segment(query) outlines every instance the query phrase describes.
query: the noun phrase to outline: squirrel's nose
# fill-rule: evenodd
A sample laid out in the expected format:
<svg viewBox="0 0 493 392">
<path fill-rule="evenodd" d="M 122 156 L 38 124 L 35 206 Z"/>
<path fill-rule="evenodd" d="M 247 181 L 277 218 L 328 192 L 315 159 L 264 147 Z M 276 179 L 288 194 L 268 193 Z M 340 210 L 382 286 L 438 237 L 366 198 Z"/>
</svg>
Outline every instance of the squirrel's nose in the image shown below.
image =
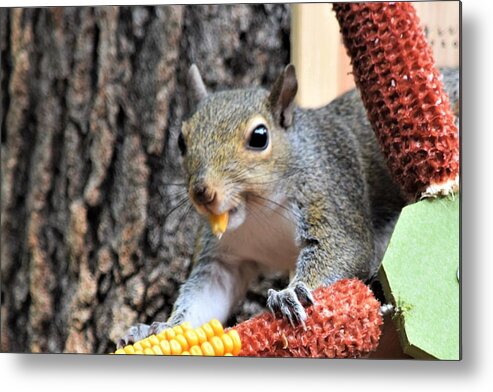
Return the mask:
<svg viewBox="0 0 493 392">
<path fill-rule="evenodd" d="M 195 198 L 197 202 L 205 205 L 208 204 L 212 203 L 215 199 L 216 198 L 216 194 L 215 190 L 207 186 L 199 184 L 200 185 L 195 185 L 193 188 L 193 193 Z"/>
</svg>

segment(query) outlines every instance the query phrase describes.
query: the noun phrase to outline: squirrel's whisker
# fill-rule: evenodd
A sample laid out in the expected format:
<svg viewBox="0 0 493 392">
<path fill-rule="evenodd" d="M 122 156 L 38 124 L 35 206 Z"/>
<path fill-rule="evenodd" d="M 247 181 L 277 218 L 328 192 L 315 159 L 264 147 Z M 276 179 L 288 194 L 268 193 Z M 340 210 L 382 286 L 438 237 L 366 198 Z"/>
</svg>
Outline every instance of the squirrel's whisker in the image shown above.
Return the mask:
<svg viewBox="0 0 493 392">
<path fill-rule="evenodd" d="M 270 199 L 256 194 L 252 194 L 255 198 L 260 199 L 269 203 L 271 203 L 280 208 L 285 210 L 286 211 L 291 214 L 292 213 L 291 209 L 290 209 L 283 205 L 275 201 Z"/>
<path fill-rule="evenodd" d="M 263 214 L 262 214 L 260 210 L 250 205 L 246 206 L 247 211 L 258 224 L 262 224 L 270 230 L 274 231 L 278 234 L 282 234 L 282 233 L 277 226 L 273 225 L 271 220 Z M 264 205 L 257 202 L 253 204 L 255 204 L 261 207 L 267 207 Z M 287 218 L 281 214 L 282 218 L 289 219 Z M 272 208 L 268 207 L 267 208 L 272 210 Z"/>
<path fill-rule="evenodd" d="M 172 186 L 186 186 L 189 184 L 185 183 L 162 183 L 159 185 Z"/>
<path fill-rule="evenodd" d="M 188 188 L 182 189 L 176 189 L 172 191 L 171 192 L 170 188 L 164 187 L 157 187 L 157 191 L 160 197 L 164 199 L 172 197 L 180 196 L 184 195 L 188 193 Z"/>
<path fill-rule="evenodd" d="M 271 200 L 266 198 L 260 197 L 257 195 L 252 195 L 253 197 L 250 201 L 255 204 L 266 208 L 277 214 L 289 222 L 296 224 L 296 222 L 292 217 L 291 215 L 292 213 L 289 209 L 282 205 Z M 265 201 L 268 203 L 272 203 L 285 210 L 290 214 L 287 216 L 281 211 L 265 203 L 261 203 L 258 199 Z"/>
<path fill-rule="evenodd" d="M 189 198 L 187 197 L 185 197 L 180 200 L 179 200 L 177 204 L 168 211 L 164 218 L 165 221 L 172 213 L 176 211 L 180 208 L 184 206 L 189 200 Z"/>
<path fill-rule="evenodd" d="M 239 181 L 246 183 L 249 185 L 267 185 L 275 183 L 279 184 L 279 181 L 286 180 L 303 171 L 302 167 L 297 169 L 291 172 L 277 171 L 279 172 L 273 171 L 267 174 L 262 173 L 258 175 L 251 175 L 249 170 L 245 169 L 239 172 L 238 175 L 229 177 L 225 184 L 228 185 L 237 183 Z M 253 182 L 252 179 L 260 179 L 265 177 L 275 177 L 269 180 Z"/>
<path fill-rule="evenodd" d="M 190 213 L 193 209 L 193 205 L 190 203 L 186 208 L 185 212 L 181 215 L 180 219 L 180 223 L 178 224 L 177 231 L 178 232 L 182 231 L 183 227 L 185 224 Z"/>
</svg>

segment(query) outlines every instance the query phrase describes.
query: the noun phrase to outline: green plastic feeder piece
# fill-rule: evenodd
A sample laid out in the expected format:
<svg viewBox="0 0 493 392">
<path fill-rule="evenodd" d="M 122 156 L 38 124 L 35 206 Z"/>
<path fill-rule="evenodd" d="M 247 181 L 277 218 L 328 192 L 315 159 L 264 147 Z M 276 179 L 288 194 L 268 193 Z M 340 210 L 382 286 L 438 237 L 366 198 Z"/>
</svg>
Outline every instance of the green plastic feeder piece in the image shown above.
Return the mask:
<svg viewBox="0 0 493 392">
<path fill-rule="evenodd" d="M 459 272 L 460 246 L 460 231 L 459 196 L 455 194 L 454 198 L 427 199 L 405 207 L 401 213 L 383 260 L 379 274 L 387 300 L 392 302 L 396 309 L 394 317 L 404 353 L 416 358 L 429 359 L 457 360 L 461 358 L 460 340 L 460 276 Z"/>
</svg>

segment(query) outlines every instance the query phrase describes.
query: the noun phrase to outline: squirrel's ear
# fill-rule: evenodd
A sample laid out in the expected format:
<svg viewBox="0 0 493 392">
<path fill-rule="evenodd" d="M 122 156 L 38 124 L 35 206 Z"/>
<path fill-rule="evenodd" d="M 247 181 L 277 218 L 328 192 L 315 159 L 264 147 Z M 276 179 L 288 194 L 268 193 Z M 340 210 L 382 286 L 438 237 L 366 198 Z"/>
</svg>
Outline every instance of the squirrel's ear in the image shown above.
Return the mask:
<svg viewBox="0 0 493 392">
<path fill-rule="evenodd" d="M 294 100 L 298 87 L 294 65 L 290 64 L 285 67 L 285 68 L 272 87 L 268 100 L 272 111 L 274 115 L 279 121 L 280 125 L 287 128 L 291 125 L 292 121 L 294 105 Z"/>
<path fill-rule="evenodd" d="M 193 106 L 194 106 L 201 101 L 207 96 L 207 92 L 206 88 L 196 64 L 192 64 L 189 69 L 188 74 L 188 87 L 190 91 L 190 98 L 191 96 Z"/>
</svg>

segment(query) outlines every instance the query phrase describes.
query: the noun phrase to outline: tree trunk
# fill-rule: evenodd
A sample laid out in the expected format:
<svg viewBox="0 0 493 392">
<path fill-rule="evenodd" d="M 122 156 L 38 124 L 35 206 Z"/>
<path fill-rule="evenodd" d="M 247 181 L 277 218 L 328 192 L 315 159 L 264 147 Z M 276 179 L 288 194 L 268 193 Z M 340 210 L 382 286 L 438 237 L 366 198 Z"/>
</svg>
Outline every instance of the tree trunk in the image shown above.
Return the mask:
<svg viewBox="0 0 493 392">
<path fill-rule="evenodd" d="M 71 352 L 104 353 L 114 350 L 114 343 L 132 323 L 167 319 L 178 291 L 190 270 L 195 228 L 199 218 L 187 203 L 179 207 L 184 194 L 184 180 L 178 160 L 176 139 L 181 120 L 187 113 L 185 79 L 189 64 L 196 62 L 211 90 L 253 85 L 270 85 L 289 59 L 289 8 L 285 4 L 270 5 L 123 7 L 89 7 L 0 9 L 1 91 L 0 99 L 2 192 L 1 217 L 1 318 L 2 322 L 1 349 L 5 352 Z M 285 278 L 279 277 L 255 285 L 230 321 L 235 323 L 263 309 L 267 287 L 281 288 Z"/>
</svg>

